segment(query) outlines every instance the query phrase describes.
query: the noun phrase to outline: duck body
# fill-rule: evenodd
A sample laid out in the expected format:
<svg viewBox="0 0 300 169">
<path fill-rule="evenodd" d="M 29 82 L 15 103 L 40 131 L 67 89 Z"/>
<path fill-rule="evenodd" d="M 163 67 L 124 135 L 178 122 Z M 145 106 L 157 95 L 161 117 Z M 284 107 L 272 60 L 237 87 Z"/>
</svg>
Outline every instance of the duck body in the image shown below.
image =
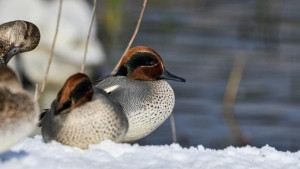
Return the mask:
<svg viewBox="0 0 300 169">
<path fill-rule="evenodd" d="M 17 81 L 16 75 L 7 66 L 1 65 L 0 68 L 0 139 L 0 153 L 3 152 L 27 136 L 32 133 L 35 128 L 38 121 L 38 115 L 39 110 L 38 105 L 30 94 L 21 87 Z"/>
<path fill-rule="evenodd" d="M 123 56 L 113 72 L 110 76 L 104 78 L 94 82 L 95 87 L 108 91 L 108 96 L 109 98 L 122 106 L 124 114 L 127 116 L 129 124 L 129 128 L 127 133 L 122 141 L 125 142 L 131 142 L 142 138 L 150 134 L 166 120 L 172 112 L 175 102 L 175 97 L 172 87 L 164 80 L 167 79 L 177 81 L 184 82 L 185 80 L 170 73 L 165 69 L 162 59 L 154 50 L 144 46 L 138 46 L 133 48 L 132 48 Z"/>
<path fill-rule="evenodd" d="M 130 79 L 124 76 L 109 76 L 104 79 L 96 85 L 97 88 L 106 89 L 112 86 L 119 86 L 114 90 L 108 94 L 108 98 L 118 103 L 122 106 L 124 113 L 128 117 L 129 127 L 126 135 L 121 142 L 128 142 L 140 139 L 148 135 L 164 122 L 168 118 L 172 111 L 174 106 L 175 100 L 175 96 L 173 90 L 169 84 L 165 80 L 147 81 L 142 81 L 138 80 Z"/>
<path fill-rule="evenodd" d="M 75 147 L 86 149 L 91 144 L 95 144 L 107 139 L 109 139 L 117 142 L 121 141 L 127 131 L 128 125 L 127 118 L 122 112 L 122 107 L 112 101 L 107 97 L 105 92 L 99 89 L 87 89 L 91 87 L 83 86 L 79 87 L 81 82 L 74 82 L 68 83 L 75 75 L 68 79 L 65 85 L 58 96 L 53 102 L 50 109 L 46 111 L 42 120 L 42 135 L 45 142 L 49 142 L 55 140 L 63 144 Z M 88 99 L 79 105 L 76 103 L 82 102 L 82 98 L 86 97 L 89 93 L 82 90 L 83 88 L 94 91 L 93 92 L 91 100 Z M 70 93 L 77 93 L 78 96 L 70 96 Z M 78 101 L 73 101 L 75 97 L 79 97 Z M 70 104 L 67 102 L 71 99 L 72 100 Z M 83 91 L 83 94 L 78 93 Z M 68 94 L 68 97 L 63 95 Z M 74 85 L 78 87 L 69 86 Z M 67 109 L 62 111 L 61 109 Z"/>
<path fill-rule="evenodd" d="M 39 110 L 38 105 L 30 94 L 21 87 L 16 75 L 7 65 L 11 58 L 17 54 L 30 51 L 36 48 L 40 39 L 40 33 L 38 28 L 32 23 L 25 21 L 18 20 L 1 24 L 0 27 L 0 153 L 8 149 L 22 139 L 32 133 L 36 126 L 38 119 Z"/>
</svg>

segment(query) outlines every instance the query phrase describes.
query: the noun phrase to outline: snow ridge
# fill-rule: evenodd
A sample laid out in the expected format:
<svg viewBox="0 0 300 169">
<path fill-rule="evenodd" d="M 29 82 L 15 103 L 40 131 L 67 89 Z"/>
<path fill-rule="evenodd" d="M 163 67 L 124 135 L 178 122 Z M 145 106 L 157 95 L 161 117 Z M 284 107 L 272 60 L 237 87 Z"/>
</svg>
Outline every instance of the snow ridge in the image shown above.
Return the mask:
<svg viewBox="0 0 300 169">
<path fill-rule="evenodd" d="M 103 169 L 124 168 L 137 169 L 141 168 L 154 169 L 166 169 L 164 168 L 179 169 L 238 169 L 246 168 L 257 169 L 262 168 L 266 169 L 270 168 L 275 169 L 283 168 L 288 169 L 296 169 L 300 168 L 300 151 L 294 153 L 277 151 L 276 149 L 267 145 L 261 148 L 257 148 L 248 146 L 240 148 L 229 147 L 223 150 L 219 150 L 207 149 L 200 145 L 196 147 L 184 148 L 177 144 L 157 146 L 144 146 L 115 143 L 109 140 L 104 141 L 99 144 L 91 145 L 87 150 L 66 146 L 54 141 L 48 144 L 43 143 L 41 135 L 33 138 L 27 138 L 7 152 L 0 155 L 0 168 L 3 169 L 57 169 Z"/>
</svg>

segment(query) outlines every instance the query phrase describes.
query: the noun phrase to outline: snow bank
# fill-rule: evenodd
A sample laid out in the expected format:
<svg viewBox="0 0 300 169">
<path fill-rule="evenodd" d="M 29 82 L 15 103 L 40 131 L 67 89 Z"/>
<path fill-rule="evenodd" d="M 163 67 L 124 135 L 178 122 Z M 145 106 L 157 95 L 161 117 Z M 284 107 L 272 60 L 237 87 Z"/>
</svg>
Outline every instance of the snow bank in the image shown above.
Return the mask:
<svg viewBox="0 0 300 169">
<path fill-rule="evenodd" d="M 136 144 L 132 145 L 128 144 L 119 144 L 108 140 L 96 145 L 91 145 L 88 150 L 83 150 L 62 145 L 56 142 L 45 144 L 42 140 L 41 135 L 34 138 L 28 138 L 12 148 L 10 151 L 0 155 L 0 169 L 60 169 L 100 169 L 124 168 L 133 169 L 137 168 L 162 169 L 168 168 L 177 169 L 184 168 L 191 169 L 195 168 L 207 169 L 237 169 L 246 168 L 257 169 L 261 168 L 268 169 L 293 169 L 300 168 L 300 151 L 295 153 L 278 151 L 271 147 L 267 146 L 261 148 L 249 147 L 237 148 L 231 147 L 221 150 L 217 150 L 207 149 L 202 146 L 188 148 L 183 148 L 176 144 L 160 146 L 140 146 Z"/>
</svg>

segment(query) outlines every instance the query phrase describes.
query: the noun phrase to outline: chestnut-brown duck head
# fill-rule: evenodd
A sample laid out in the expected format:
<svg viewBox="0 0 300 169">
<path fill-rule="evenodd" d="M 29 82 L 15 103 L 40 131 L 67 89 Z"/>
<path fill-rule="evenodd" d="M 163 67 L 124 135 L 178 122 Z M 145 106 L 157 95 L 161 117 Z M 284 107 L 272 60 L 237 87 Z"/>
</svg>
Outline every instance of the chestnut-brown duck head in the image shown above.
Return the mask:
<svg viewBox="0 0 300 169">
<path fill-rule="evenodd" d="M 162 59 L 159 54 L 152 49 L 149 48 L 144 46 L 136 46 L 138 47 L 131 48 L 125 55 L 122 59 L 119 66 L 117 71 L 116 76 L 126 76 L 131 79 L 146 81 L 151 81 L 163 79 L 174 80 L 174 81 L 185 82 L 185 79 L 179 77 L 172 74 L 166 70 Z"/>
<path fill-rule="evenodd" d="M 68 78 L 64 85 L 58 94 L 56 99 L 57 99 L 56 111 L 55 114 L 58 114 L 64 112 L 70 111 L 75 108 L 89 101 L 91 101 L 93 94 L 93 90 L 92 83 L 88 76 L 84 74 L 80 73 L 77 73 Z"/>
</svg>

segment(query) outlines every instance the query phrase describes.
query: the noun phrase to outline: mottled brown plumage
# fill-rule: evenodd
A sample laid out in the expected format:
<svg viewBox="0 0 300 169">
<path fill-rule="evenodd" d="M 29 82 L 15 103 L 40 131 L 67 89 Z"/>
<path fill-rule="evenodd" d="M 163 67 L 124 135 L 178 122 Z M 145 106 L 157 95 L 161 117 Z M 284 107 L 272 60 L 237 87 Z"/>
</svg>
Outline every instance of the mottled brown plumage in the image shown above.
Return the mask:
<svg viewBox="0 0 300 169">
<path fill-rule="evenodd" d="M 12 57 L 17 54 L 24 52 L 30 51 L 37 47 L 39 43 L 40 39 L 40 33 L 38 28 L 32 23 L 26 21 L 16 20 L 18 21 L 13 21 L 5 23 L 1 25 L 0 26 L 0 64 L 7 64 Z"/>
<path fill-rule="evenodd" d="M 12 70 L 5 65 L 0 65 L 0 139 L 0 153 L 6 150 L 31 133 L 35 127 L 37 123 L 38 119 L 38 106 L 30 94 L 21 87 L 15 74 Z"/>
</svg>

